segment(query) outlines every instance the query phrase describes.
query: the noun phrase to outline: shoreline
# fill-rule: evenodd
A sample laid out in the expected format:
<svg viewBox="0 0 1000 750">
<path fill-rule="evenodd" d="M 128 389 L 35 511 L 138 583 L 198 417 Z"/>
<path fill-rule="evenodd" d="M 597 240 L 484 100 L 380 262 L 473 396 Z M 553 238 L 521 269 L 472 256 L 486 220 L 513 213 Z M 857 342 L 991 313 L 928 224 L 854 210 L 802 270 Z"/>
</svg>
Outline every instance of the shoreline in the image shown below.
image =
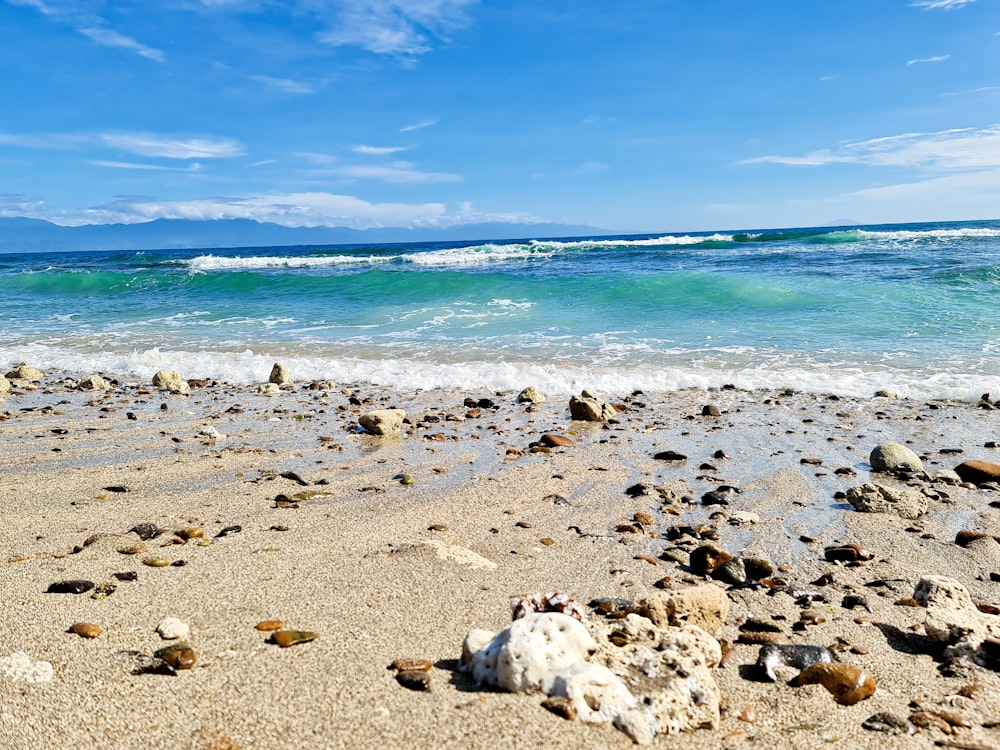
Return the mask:
<svg viewBox="0 0 1000 750">
<path fill-rule="evenodd" d="M 763 586 L 724 587 L 733 609 L 717 637 L 732 645 L 732 661 L 713 671 L 724 701 L 719 727 L 655 740 L 655 747 L 738 747 L 759 744 L 919 747 L 960 740 L 989 747 L 1000 720 L 1000 676 L 972 665 L 948 677 L 925 640 L 922 609 L 896 605 L 923 574 L 947 575 L 961 582 L 977 602 L 1000 606 L 1000 546 L 988 538 L 966 549 L 952 542 L 963 528 L 1000 536 L 999 492 L 932 485 L 939 497 L 919 521 L 856 511 L 835 495 L 867 481 L 903 486 L 901 481 L 869 473 L 868 453 L 882 442 L 910 443 L 933 473 L 969 459 L 1000 460 L 985 443 L 1000 439 L 1000 412 L 964 402 L 848 398 L 772 391 L 704 390 L 604 395 L 627 408 L 606 425 L 572 421 L 563 397 L 528 407 L 511 394 L 442 389 L 414 392 L 355 384 L 318 391 L 301 382 L 270 396 L 245 386 L 209 385 L 178 396 L 145 385 L 82 393 L 47 376 L 35 390 L 0 398 L 0 499 L 6 515 L 0 534 L 0 577 L 10 608 L 0 627 L 0 658 L 19 651 L 52 664 L 53 680 L 36 684 L 0 679 L 0 738 L 15 747 L 213 748 L 374 747 L 531 747 L 560 741 L 586 748 L 633 746 L 614 728 L 566 721 L 540 708 L 540 697 L 480 689 L 455 668 L 465 633 L 474 628 L 498 629 L 510 621 L 509 598 L 559 589 L 585 603 L 600 597 L 638 599 L 660 589 L 680 590 L 705 583 L 685 562 L 694 544 L 669 538 L 671 527 L 706 525 L 730 554 L 767 558 L 791 583 L 806 587 L 830 572 L 826 601 L 812 605 L 824 621 L 795 629 L 803 608 Z M 770 618 L 791 643 L 850 644 L 839 658 L 869 667 L 879 685 L 874 696 L 853 706 L 837 706 L 820 686 L 797 688 L 752 679 L 758 646 L 737 643 L 745 618 Z M 154 628 L 167 615 L 189 622 L 199 663 L 175 677 L 130 673 L 137 656 L 164 645 Z M 153 568 L 117 551 L 140 522 L 167 528 L 200 526 L 212 543 L 146 547 L 180 566 Z M 910 716 L 914 700 L 930 711 L 958 711 L 969 728 L 932 723 L 912 735 L 869 732 L 860 725 L 878 711 Z M 388 407 L 405 408 L 410 422 L 399 437 L 373 437 L 353 429 L 361 412 Z M 105 599 L 44 592 L 53 581 L 82 578 L 101 583 L 128 569 L 139 574 Z M 431 660 L 431 691 L 417 692 L 400 687 L 387 665 L 400 656 Z M 253 624 L 267 618 L 316 632 L 317 640 L 287 649 L 271 646 Z M 854 567 L 826 562 L 824 547 L 849 541 L 871 549 L 876 559 Z M 743 490 L 728 506 L 705 506 L 696 499 L 723 484 Z M 495 566 L 476 567 L 436 556 L 439 545 L 467 550 Z M 532 453 L 530 445 L 545 433 L 567 436 L 575 445 Z M 64 631 L 77 620 L 98 623 L 105 632 L 92 641 Z M 843 595 L 864 593 L 871 612 L 840 607 Z M 657 461 L 652 454 L 670 449 L 688 457 L 683 461 Z M 640 512 L 655 522 L 624 532 Z M 971 683 L 984 686 L 972 699 L 959 695 Z M 705 405 L 716 406 L 720 416 L 702 416 Z M 496 408 L 463 404 L 488 398 Z"/>
</svg>

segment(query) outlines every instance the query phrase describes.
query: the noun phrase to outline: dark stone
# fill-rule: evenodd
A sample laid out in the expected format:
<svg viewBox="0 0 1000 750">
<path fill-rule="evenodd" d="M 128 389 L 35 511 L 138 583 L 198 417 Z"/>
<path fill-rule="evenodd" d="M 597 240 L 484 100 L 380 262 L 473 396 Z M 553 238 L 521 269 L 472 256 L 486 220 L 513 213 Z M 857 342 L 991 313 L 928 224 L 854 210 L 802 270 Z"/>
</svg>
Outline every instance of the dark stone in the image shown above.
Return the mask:
<svg viewBox="0 0 1000 750">
<path fill-rule="evenodd" d="M 47 589 L 47 593 L 57 593 L 80 594 L 84 593 L 93 589 L 95 585 L 92 581 L 81 579 L 59 581 L 51 584 Z"/>
</svg>

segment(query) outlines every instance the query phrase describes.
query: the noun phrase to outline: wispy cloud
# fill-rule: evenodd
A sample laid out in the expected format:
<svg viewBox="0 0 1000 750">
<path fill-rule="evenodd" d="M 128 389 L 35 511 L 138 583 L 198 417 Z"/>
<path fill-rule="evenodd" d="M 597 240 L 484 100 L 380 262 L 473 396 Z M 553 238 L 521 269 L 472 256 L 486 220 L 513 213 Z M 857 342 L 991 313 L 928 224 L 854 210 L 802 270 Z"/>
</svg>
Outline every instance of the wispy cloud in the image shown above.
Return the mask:
<svg viewBox="0 0 1000 750">
<path fill-rule="evenodd" d="M 952 10 L 960 8 L 975 1 L 976 0 L 915 0 L 911 4 L 914 6 L 929 10 L 935 9 Z"/>
<path fill-rule="evenodd" d="M 353 179 L 366 179 L 398 184 L 451 182 L 462 181 L 462 175 L 448 173 L 419 171 L 411 162 L 398 161 L 387 165 L 347 165 L 335 168 L 332 172 L 342 177 Z"/>
<path fill-rule="evenodd" d="M 750 164 L 772 163 L 793 166 L 822 166 L 841 163 L 848 163 L 875 166 L 906 167 L 933 170 L 976 170 L 1000 167 L 1000 124 L 982 129 L 955 129 L 929 133 L 911 133 L 844 144 L 832 149 L 817 150 L 801 156 L 768 155 L 747 160 L 741 163 Z"/>
<path fill-rule="evenodd" d="M 402 133 L 411 132 L 431 127 L 437 124 L 439 120 L 433 119 L 427 119 L 400 128 L 398 132 Z"/>
<path fill-rule="evenodd" d="M 114 161 L 94 160 L 87 162 L 95 166 L 110 168 L 130 170 L 161 171 L 171 171 L 194 172 L 201 170 L 201 165 L 195 162 L 186 167 L 172 167 L 161 165 Z"/>
<path fill-rule="evenodd" d="M 388 155 L 409 150 L 409 147 L 379 147 L 363 145 L 358 145 L 353 147 L 350 149 L 356 153 L 368 155 Z"/>
<path fill-rule="evenodd" d="M 447 41 L 447 34 L 466 25 L 469 21 L 463 10 L 478 0 L 341 0 L 333 5 L 330 29 L 319 35 L 319 42 L 333 46 L 355 46 L 372 53 L 412 57 L 430 52 L 434 40 Z M 304 4 L 322 15 L 329 13 L 330 3 L 319 0 L 303 0 Z"/>
<path fill-rule="evenodd" d="M 925 58 L 908 60 L 907 66 L 911 66 L 916 64 L 929 63 L 934 63 L 943 62 L 949 60 L 952 55 L 948 54 Z"/>
<path fill-rule="evenodd" d="M 244 154 L 244 147 L 238 141 L 226 138 L 213 140 L 201 138 L 182 140 L 144 133 L 107 133 L 101 135 L 100 140 L 106 145 L 130 153 L 142 156 L 174 159 L 219 158 L 230 158 Z"/>
<path fill-rule="evenodd" d="M 163 52 L 145 45 L 132 38 L 110 29 L 95 26 L 79 28 L 76 30 L 103 47 L 119 48 L 134 52 L 142 56 L 160 63 L 165 62 L 165 56 Z"/>
<path fill-rule="evenodd" d="M 109 28 L 103 19 L 84 9 L 77 3 L 47 3 L 40 0 L 6 0 L 12 5 L 34 8 L 44 15 L 58 22 L 72 27 L 79 33 L 87 37 L 100 46 L 125 50 L 157 62 L 164 63 L 166 58 L 162 51 L 148 46 L 129 36 Z"/>
<path fill-rule="evenodd" d="M 311 85 L 296 80 L 283 78 L 260 75 L 250 75 L 250 79 L 264 84 L 269 87 L 287 94 L 300 95 L 306 95 L 315 93 L 316 89 Z"/>
<path fill-rule="evenodd" d="M 596 161 L 582 163 L 573 173 L 574 175 L 581 176 L 605 173 L 610 169 L 609 165 L 605 163 Z"/>
</svg>

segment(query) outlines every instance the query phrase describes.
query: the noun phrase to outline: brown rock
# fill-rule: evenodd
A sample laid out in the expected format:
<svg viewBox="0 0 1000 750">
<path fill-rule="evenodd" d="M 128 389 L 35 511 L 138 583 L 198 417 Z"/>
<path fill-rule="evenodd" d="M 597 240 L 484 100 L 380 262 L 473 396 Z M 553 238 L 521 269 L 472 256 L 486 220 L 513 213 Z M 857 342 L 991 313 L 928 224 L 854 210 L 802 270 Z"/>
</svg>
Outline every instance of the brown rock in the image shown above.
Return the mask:
<svg viewBox="0 0 1000 750">
<path fill-rule="evenodd" d="M 102 628 L 96 624 L 84 622 L 77 622 L 69 627 L 68 632 L 71 632 L 85 638 L 91 639 L 99 637 L 103 632 Z"/>
<path fill-rule="evenodd" d="M 983 484 L 989 482 L 995 482 L 1000 481 L 1000 464 L 984 461 L 973 460 L 964 462 L 958 465 L 955 470 L 963 481 L 971 482 L 977 485 Z"/>
<path fill-rule="evenodd" d="M 540 441 L 547 447 L 571 447 L 575 446 L 574 441 L 567 437 L 556 434 L 544 434 L 540 437 Z"/>
<path fill-rule="evenodd" d="M 257 623 L 255 627 L 258 631 L 269 632 L 279 630 L 283 627 L 284 623 L 282 620 L 265 620 Z"/>
</svg>

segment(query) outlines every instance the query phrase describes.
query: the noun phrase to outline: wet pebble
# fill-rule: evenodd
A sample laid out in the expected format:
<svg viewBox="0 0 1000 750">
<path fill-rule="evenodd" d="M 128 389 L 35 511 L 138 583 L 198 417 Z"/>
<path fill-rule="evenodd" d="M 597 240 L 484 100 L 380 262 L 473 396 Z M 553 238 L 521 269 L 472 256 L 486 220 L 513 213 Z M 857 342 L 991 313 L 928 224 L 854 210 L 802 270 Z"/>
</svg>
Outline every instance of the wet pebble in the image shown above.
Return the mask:
<svg viewBox="0 0 1000 750">
<path fill-rule="evenodd" d="M 137 572 L 133 571 L 125 571 L 112 574 L 117 580 L 126 582 L 130 581 L 134 581 L 138 580 L 138 576 Z"/>
<path fill-rule="evenodd" d="M 706 544 L 698 547 L 690 554 L 689 565 L 694 572 L 699 575 L 709 575 L 718 567 L 732 558 L 732 555 L 720 549 L 714 545 Z"/>
<path fill-rule="evenodd" d="M 833 696 L 835 701 L 841 705 L 852 705 L 873 695 L 876 690 L 876 684 L 872 676 L 860 666 L 838 663 L 817 663 L 803 670 L 793 681 L 793 685 L 822 684 Z"/>
<path fill-rule="evenodd" d="M 142 561 L 144 565 L 152 567 L 166 567 L 171 564 L 170 560 L 160 557 L 151 556 L 143 559 Z"/>
<path fill-rule="evenodd" d="M 875 556 L 874 553 L 854 543 L 838 545 L 825 548 L 824 553 L 826 560 L 830 562 L 860 562 L 873 560 Z"/>
<path fill-rule="evenodd" d="M 78 622 L 73 624 L 69 627 L 68 632 L 76 634 L 84 638 L 91 639 L 99 637 L 103 633 L 103 629 L 97 624 L 85 622 Z"/>
<path fill-rule="evenodd" d="M 81 594 L 91 590 L 95 586 L 94 582 L 83 579 L 73 579 L 51 583 L 47 589 L 47 593 L 58 593 Z"/>
<path fill-rule="evenodd" d="M 739 585 L 747 583 L 747 574 L 743 559 L 734 557 L 726 561 L 714 569 L 711 573 L 712 578 L 731 585 Z"/>
</svg>

